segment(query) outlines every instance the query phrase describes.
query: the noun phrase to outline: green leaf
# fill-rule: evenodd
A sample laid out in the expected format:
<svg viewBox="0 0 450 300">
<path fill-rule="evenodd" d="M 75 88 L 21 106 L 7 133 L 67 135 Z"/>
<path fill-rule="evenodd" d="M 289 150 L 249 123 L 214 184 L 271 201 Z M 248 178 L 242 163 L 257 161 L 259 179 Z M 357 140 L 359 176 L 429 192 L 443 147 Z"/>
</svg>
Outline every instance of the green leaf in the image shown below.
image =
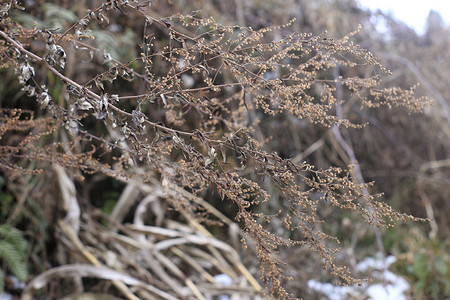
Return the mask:
<svg viewBox="0 0 450 300">
<path fill-rule="evenodd" d="M 447 275 L 448 270 L 447 265 L 447 263 L 445 257 L 441 256 L 437 256 L 434 263 L 436 269 L 440 276 L 444 277 L 444 279 Z"/>
<path fill-rule="evenodd" d="M 72 12 L 57 5 L 49 3 L 45 3 L 43 7 L 45 12 L 46 21 L 52 29 L 58 28 L 61 32 L 67 23 L 75 23 L 78 19 L 76 15 Z"/>
<path fill-rule="evenodd" d="M 26 266 L 22 259 L 22 255 L 20 255 L 15 247 L 11 244 L 6 241 L 2 240 L 0 243 L 0 258 L 4 260 L 6 264 L 9 269 L 20 281 L 24 281 L 27 279 L 28 275 L 27 267 Z"/>
<path fill-rule="evenodd" d="M 11 18 L 24 26 L 29 28 L 33 28 L 34 24 L 37 24 L 37 28 L 41 28 L 45 27 L 44 23 L 27 13 L 15 10 L 11 14 Z"/>
<path fill-rule="evenodd" d="M 4 273 L 0 268 L 0 292 L 1 294 L 4 290 Z"/>
<path fill-rule="evenodd" d="M 25 252 L 27 248 L 27 243 L 23 236 L 23 232 L 7 224 L 4 224 L 0 226 L 0 237 L 5 241 L 14 246 L 20 256 L 24 257 L 25 256 Z"/>
<path fill-rule="evenodd" d="M 414 257 L 413 266 L 414 264 L 414 272 L 417 277 L 421 280 L 422 280 L 426 279 L 429 275 L 430 269 L 429 263 L 427 259 L 427 256 L 423 253 L 417 253 Z"/>
</svg>

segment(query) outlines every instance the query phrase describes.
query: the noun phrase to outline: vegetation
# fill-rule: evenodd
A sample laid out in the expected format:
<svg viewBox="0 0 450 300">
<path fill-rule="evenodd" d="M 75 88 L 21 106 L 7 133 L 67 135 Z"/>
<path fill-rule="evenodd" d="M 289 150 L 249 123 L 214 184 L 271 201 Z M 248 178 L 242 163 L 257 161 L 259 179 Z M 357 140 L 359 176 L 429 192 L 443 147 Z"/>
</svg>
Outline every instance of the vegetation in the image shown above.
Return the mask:
<svg viewBox="0 0 450 300">
<path fill-rule="evenodd" d="M 22 233 L 17 229 L 13 228 L 7 224 L 0 225 L 0 236 L 3 238 L 0 242 L 0 258 L 5 261 L 9 269 L 17 278 L 23 282 L 27 279 L 27 267 L 24 262 L 27 244 L 24 238 Z M 0 290 L 3 290 L 4 286 L 4 280 L 5 276 L 4 272 L 0 269 Z"/>
<path fill-rule="evenodd" d="M 434 244 L 429 251 L 415 251 L 413 268 L 402 268 L 401 259 L 396 267 L 415 282 L 413 292 L 426 298 L 449 295 L 449 273 L 445 230 L 439 237 L 437 230 L 449 225 L 432 210 L 448 196 L 448 128 L 449 108 L 431 77 L 400 52 L 413 44 L 388 16 L 377 16 L 393 26 L 389 40 L 376 33 L 368 16 L 351 1 L 318 1 L 317 8 L 305 1 L 276 3 L 272 1 L 236 1 L 237 6 L 209 1 L 86 1 L 72 6 L 63 1 L 23 7 L 17 0 L 0 3 L 0 50 L 3 82 L 0 94 L 0 167 L 4 181 L 1 198 L 14 198 L 16 202 L 2 201 L 0 222 L 17 234 L 15 240 L 0 232 L 3 244 L 17 247 L 17 258 L 0 251 L 5 268 L 27 285 L 21 296 L 29 300 L 36 294 L 53 298 L 84 291 L 119 295 L 128 299 L 204 299 L 215 295 L 236 293 L 250 299 L 266 295 L 275 299 L 307 297 L 306 280 L 330 276 L 346 284 L 363 284 L 364 275 L 349 272 L 355 257 L 338 251 L 360 247 L 364 253 L 395 251 L 402 254 L 414 248 L 396 241 L 403 240 L 402 226 L 392 228 L 395 224 L 408 222 L 408 226 L 429 226 L 407 221 L 431 221 Z M 430 21 L 428 40 L 414 46 L 428 68 L 442 69 L 425 60 L 437 44 L 447 50 L 431 33 L 444 30 L 442 24 Z M 431 94 L 442 107 L 438 119 L 426 96 Z M 367 48 L 389 59 L 390 72 Z M 431 253 L 436 253 L 436 268 L 423 266 Z M 233 282 L 226 288 L 215 275 L 225 275 Z M 436 285 L 429 285 L 433 273 L 440 275 Z M 413 127 L 421 136 L 407 135 Z M 438 53 L 444 62 L 447 53 L 442 51 Z M 27 279 L 26 262 L 31 275 Z M 387 197 L 396 209 L 387 204 Z"/>
</svg>

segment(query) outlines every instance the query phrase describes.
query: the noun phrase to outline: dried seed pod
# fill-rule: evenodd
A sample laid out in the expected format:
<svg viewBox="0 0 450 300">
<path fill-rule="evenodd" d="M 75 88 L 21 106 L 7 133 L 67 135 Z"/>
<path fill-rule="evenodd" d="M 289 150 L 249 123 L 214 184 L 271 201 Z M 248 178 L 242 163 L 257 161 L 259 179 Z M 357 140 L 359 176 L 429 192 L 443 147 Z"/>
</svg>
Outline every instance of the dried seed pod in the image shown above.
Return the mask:
<svg viewBox="0 0 450 300">
<path fill-rule="evenodd" d="M 64 50 L 60 45 L 52 44 L 51 45 L 47 45 L 48 54 L 45 58 L 47 62 L 51 65 L 55 67 L 59 67 L 62 69 L 66 68 L 65 67 L 66 61 L 66 54 Z"/>
<path fill-rule="evenodd" d="M 28 62 L 25 62 L 21 64 L 16 71 L 16 72 L 18 75 L 19 82 L 23 85 L 25 85 L 31 78 L 35 76 L 35 72 L 33 67 L 30 66 Z"/>
</svg>

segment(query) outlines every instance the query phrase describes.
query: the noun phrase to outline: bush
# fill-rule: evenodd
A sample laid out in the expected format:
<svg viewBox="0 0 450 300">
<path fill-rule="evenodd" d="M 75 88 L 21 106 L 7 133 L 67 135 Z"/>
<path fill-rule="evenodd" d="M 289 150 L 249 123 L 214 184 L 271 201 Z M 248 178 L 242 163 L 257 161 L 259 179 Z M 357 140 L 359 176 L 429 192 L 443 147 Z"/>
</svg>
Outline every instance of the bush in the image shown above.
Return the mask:
<svg viewBox="0 0 450 300">
<path fill-rule="evenodd" d="M 358 99 L 363 107 L 396 106 L 419 112 L 427 102 L 414 96 L 414 88 L 382 87 L 380 77 L 390 74 L 369 51 L 361 48 L 352 40 L 357 30 L 338 40 L 322 35 L 285 32 L 291 24 L 253 29 L 249 27 L 222 25 L 198 12 L 155 17 L 149 2 L 106 1 L 70 25 L 72 14 L 66 13 L 65 28 L 25 27 L 11 17 L 13 12 L 22 8 L 16 0 L 1 4 L 1 65 L 14 70 L 22 92 L 36 101 L 11 110 L 4 109 L 0 133 L 2 137 L 1 168 L 6 175 L 49 173 L 51 165 L 59 165 L 75 176 L 78 186 L 87 185 L 96 173 L 124 181 L 141 180 L 162 189 L 161 196 L 185 218 L 215 225 L 222 223 L 204 212 L 212 211 L 207 204 L 193 200 L 211 193 L 231 204 L 235 213 L 233 217 L 242 227 L 244 245 L 252 248 L 258 257 L 262 279 L 273 298 L 285 298 L 293 296 L 284 286 L 287 275 L 283 273 L 283 263 L 277 253 L 285 248 L 306 246 L 322 258 L 325 267 L 347 283 L 361 282 L 352 277 L 347 267 L 335 264 L 335 238 L 321 230 L 323 206 L 350 211 L 374 227 L 389 227 L 398 222 L 419 219 L 395 211 L 376 196 L 368 194 L 372 183 L 364 183 L 351 146 L 341 137 L 340 128 L 362 128 L 365 124 L 355 124 L 342 116 L 341 107 L 347 98 Z M 352 163 L 348 168 L 332 167 L 317 168 L 306 161 L 290 159 L 268 149 L 283 134 L 277 127 L 267 138 L 260 124 L 269 118 L 293 118 L 308 121 L 318 127 L 331 128 Z M 76 234 L 98 220 L 82 221 L 79 213 L 67 206 L 79 204 L 71 200 L 76 196 L 75 185 L 66 182 L 63 210 L 68 214 L 65 219 Z M 33 124 L 20 141 L 12 138 L 20 124 Z M 358 76 L 358 65 L 373 65 L 373 75 L 365 78 Z M 100 263 L 89 256 L 72 235 L 71 242 L 94 266 Z M 138 50 L 139 56 L 122 63 L 116 55 L 125 56 Z M 119 219 L 109 220 L 108 224 L 122 223 L 130 209 L 130 204 Z M 105 46 L 112 43 L 130 50 L 117 49 L 113 55 Z M 24 108 L 37 112 L 37 116 L 24 118 Z M 82 210 L 89 215 L 92 204 L 81 202 Z M 278 41 L 270 40 L 273 32 L 284 32 Z M 61 223 L 54 223 L 67 236 L 70 231 Z M 58 170 L 58 181 L 67 178 Z M 136 39 L 132 47 L 130 37 Z M 140 20 L 131 24 L 128 20 Z"/>
</svg>

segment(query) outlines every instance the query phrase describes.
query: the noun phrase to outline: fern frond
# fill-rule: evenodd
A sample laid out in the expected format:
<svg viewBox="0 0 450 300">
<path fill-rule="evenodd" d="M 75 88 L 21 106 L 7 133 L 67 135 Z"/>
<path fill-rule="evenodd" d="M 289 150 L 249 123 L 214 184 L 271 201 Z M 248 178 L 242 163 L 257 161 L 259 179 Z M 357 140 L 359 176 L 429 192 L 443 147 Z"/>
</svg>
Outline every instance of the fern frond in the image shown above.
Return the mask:
<svg viewBox="0 0 450 300">
<path fill-rule="evenodd" d="M 23 236 L 23 232 L 13 227 L 8 224 L 2 224 L 4 225 L 0 225 L 0 236 L 2 240 L 6 241 L 15 247 L 20 255 L 21 255 L 21 258 L 24 258 L 26 249 L 27 247 L 27 243 Z"/>
<path fill-rule="evenodd" d="M 4 273 L 0 268 L 0 292 L 1 294 L 4 290 Z"/>
<path fill-rule="evenodd" d="M 18 249 L 12 244 L 7 241 L 3 240 L 0 243 L 0 259 L 5 260 L 6 264 L 9 269 L 20 281 L 24 281 L 27 279 L 28 275 L 27 267 L 23 260 L 23 253 L 19 253 Z"/>
</svg>

